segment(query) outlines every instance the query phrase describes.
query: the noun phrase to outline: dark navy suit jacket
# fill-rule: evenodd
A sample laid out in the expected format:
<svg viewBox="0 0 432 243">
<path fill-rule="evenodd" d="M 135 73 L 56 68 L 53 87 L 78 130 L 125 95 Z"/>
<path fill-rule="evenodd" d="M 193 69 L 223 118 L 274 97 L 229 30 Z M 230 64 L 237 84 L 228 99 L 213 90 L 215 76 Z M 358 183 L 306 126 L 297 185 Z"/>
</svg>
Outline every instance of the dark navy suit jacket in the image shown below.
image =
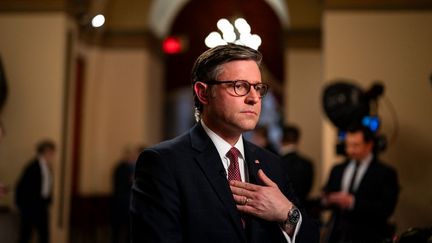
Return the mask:
<svg viewBox="0 0 432 243">
<path fill-rule="evenodd" d="M 135 178 L 132 190 L 131 211 L 132 235 L 132 242 L 216 242 L 220 243 L 239 242 L 287 242 L 277 222 L 270 222 L 254 217 L 240 214 L 236 207 L 226 176 L 225 171 L 216 148 L 199 122 L 188 133 L 145 150 L 139 157 L 136 167 Z M 244 140 L 245 160 L 248 167 L 249 179 L 251 183 L 260 184 L 257 175 L 258 169 L 262 169 L 272 180 L 278 184 L 282 192 L 293 202 L 298 203 L 296 198 L 282 175 L 279 159 L 274 155 Z M 318 242 L 318 228 L 312 223 L 303 212 L 303 222 L 296 240 L 297 243 L 303 242 L 307 243 Z M 246 229 L 242 228 L 241 217 L 246 221 Z M 259 165 L 254 161 L 259 160 Z"/>
<path fill-rule="evenodd" d="M 20 178 L 17 183 L 15 195 L 15 201 L 22 214 L 38 214 L 39 211 L 44 208 L 47 208 L 51 201 L 51 196 L 47 199 L 43 198 L 41 194 L 42 182 L 42 174 L 38 159 L 35 158 L 26 166 Z"/>
</svg>

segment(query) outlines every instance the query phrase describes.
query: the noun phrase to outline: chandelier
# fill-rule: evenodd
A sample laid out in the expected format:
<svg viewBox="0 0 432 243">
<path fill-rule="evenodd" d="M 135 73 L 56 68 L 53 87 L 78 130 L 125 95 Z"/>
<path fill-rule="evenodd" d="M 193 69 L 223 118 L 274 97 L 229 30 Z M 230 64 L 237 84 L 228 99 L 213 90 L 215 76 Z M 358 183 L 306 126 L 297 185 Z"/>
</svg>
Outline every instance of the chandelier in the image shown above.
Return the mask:
<svg viewBox="0 0 432 243">
<path fill-rule="evenodd" d="M 232 43 L 247 46 L 256 50 L 258 49 L 262 42 L 260 36 L 256 34 L 251 34 L 251 27 L 244 18 L 237 18 L 233 24 L 225 18 L 223 18 L 217 21 L 217 27 L 221 33 L 217 31 L 213 31 L 206 37 L 204 42 L 207 47 L 212 48 L 221 45 L 225 45 L 228 43 Z"/>
</svg>

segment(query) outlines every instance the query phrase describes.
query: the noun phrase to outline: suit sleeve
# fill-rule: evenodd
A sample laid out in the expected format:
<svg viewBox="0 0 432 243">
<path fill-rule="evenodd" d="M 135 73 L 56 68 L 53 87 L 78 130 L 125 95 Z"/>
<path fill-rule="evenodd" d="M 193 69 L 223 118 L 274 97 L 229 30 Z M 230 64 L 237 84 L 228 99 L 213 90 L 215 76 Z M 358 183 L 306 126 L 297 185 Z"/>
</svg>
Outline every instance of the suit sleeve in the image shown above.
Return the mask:
<svg viewBox="0 0 432 243">
<path fill-rule="evenodd" d="M 340 183 L 337 183 L 338 179 L 336 179 L 341 177 L 339 176 L 338 175 L 338 170 L 336 167 L 332 168 L 332 169 L 328 178 L 327 184 L 323 187 L 323 191 L 324 193 L 328 193 L 338 191 L 340 190 Z"/>
<path fill-rule="evenodd" d="M 300 203 L 296 196 L 295 196 L 291 186 L 290 187 L 290 182 L 287 182 L 287 186 L 286 187 L 288 191 L 289 192 L 285 193 L 285 194 L 292 203 L 300 209 L 302 216 L 302 220 L 298 234 L 297 232 L 295 243 L 318 243 L 319 241 L 319 231 L 317 222 L 316 222 L 309 217 L 303 207 Z"/>
<path fill-rule="evenodd" d="M 20 210 L 24 210 L 30 208 L 39 202 L 39 200 L 41 197 L 40 186 L 40 182 L 37 177 L 38 172 L 37 167 L 35 167 L 33 163 L 31 163 L 25 167 L 20 178 L 17 183 L 15 195 L 15 202 L 17 206 Z"/>
<path fill-rule="evenodd" d="M 308 216 L 295 193 L 289 178 L 286 176 L 281 176 L 282 181 L 278 184 L 281 190 L 288 199 L 296 206 L 300 209 L 302 216 L 302 220 L 299 231 L 296 236 L 295 243 L 319 243 L 319 231 L 317 222 L 315 222 Z M 279 163 L 280 166 L 280 160 Z"/>
<path fill-rule="evenodd" d="M 305 170 L 301 173 L 304 175 L 303 182 L 304 183 L 301 193 L 303 194 L 299 195 L 302 200 L 308 199 L 307 198 L 312 188 L 313 181 L 314 175 L 314 169 L 312 163 L 312 161 L 308 160 L 304 160 L 306 161 L 303 170 Z"/>
<path fill-rule="evenodd" d="M 182 225 L 180 217 L 180 205 L 179 194 L 173 174 L 169 161 L 164 160 L 158 152 L 154 150 L 148 149 L 141 154 L 136 165 L 135 178 L 132 189 L 131 206 L 130 205 L 132 242 L 182 242 Z"/>
</svg>

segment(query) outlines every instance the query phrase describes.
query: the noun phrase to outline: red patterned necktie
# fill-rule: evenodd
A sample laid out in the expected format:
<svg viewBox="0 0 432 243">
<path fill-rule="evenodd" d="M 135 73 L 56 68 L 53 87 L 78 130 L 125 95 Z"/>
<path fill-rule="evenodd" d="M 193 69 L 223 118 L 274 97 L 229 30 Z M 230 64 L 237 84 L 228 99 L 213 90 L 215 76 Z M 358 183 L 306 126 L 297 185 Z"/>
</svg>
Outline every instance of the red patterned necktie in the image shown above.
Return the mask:
<svg viewBox="0 0 432 243">
<path fill-rule="evenodd" d="M 230 164 L 228 168 L 228 179 L 229 181 L 233 180 L 242 181 L 241 178 L 239 167 L 238 158 L 240 154 L 239 150 L 237 148 L 233 147 L 227 152 L 226 156 L 230 159 Z"/>
<path fill-rule="evenodd" d="M 239 168 L 238 158 L 240 154 L 239 150 L 237 148 L 233 147 L 227 152 L 226 156 L 230 159 L 230 164 L 228 168 L 228 181 L 234 180 L 241 181 L 241 176 Z M 241 220 L 243 228 L 245 228 L 245 224 L 246 225 L 244 220 L 242 216 L 241 219 Z"/>
</svg>

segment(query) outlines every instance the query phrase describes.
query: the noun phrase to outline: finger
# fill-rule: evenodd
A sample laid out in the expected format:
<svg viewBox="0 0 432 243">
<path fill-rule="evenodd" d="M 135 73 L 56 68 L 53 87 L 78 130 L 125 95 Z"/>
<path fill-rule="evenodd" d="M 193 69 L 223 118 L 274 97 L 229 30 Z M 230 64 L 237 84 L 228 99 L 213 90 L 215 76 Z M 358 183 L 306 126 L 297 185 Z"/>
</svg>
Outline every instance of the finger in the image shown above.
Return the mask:
<svg viewBox="0 0 432 243">
<path fill-rule="evenodd" d="M 258 172 L 258 176 L 260 180 L 264 183 L 264 185 L 272 187 L 277 187 L 277 186 L 271 179 L 266 176 L 262 169 L 259 169 Z"/>
<path fill-rule="evenodd" d="M 245 197 L 250 198 L 254 198 L 254 192 L 246 190 L 246 189 L 230 186 L 231 192 L 232 190 L 233 195 Z"/>
<path fill-rule="evenodd" d="M 244 189 L 250 191 L 254 191 L 258 190 L 259 187 L 260 186 L 249 183 L 242 182 L 234 180 L 231 180 L 230 182 L 230 186 L 231 186 Z"/>
<path fill-rule="evenodd" d="M 250 215 L 257 217 L 262 218 L 263 214 L 263 212 L 255 207 L 255 206 L 249 203 L 246 205 L 238 205 L 236 206 L 238 210 L 242 213 Z"/>
<path fill-rule="evenodd" d="M 244 196 L 234 195 L 233 194 L 234 200 L 235 201 L 237 205 L 241 205 L 245 206 L 246 205 L 251 205 L 249 204 L 253 201 L 251 199 Z"/>
<path fill-rule="evenodd" d="M 336 194 L 333 194 L 329 196 L 328 199 L 332 201 L 335 201 L 339 199 L 340 197 L 340 196 Z"/>
</svg>

